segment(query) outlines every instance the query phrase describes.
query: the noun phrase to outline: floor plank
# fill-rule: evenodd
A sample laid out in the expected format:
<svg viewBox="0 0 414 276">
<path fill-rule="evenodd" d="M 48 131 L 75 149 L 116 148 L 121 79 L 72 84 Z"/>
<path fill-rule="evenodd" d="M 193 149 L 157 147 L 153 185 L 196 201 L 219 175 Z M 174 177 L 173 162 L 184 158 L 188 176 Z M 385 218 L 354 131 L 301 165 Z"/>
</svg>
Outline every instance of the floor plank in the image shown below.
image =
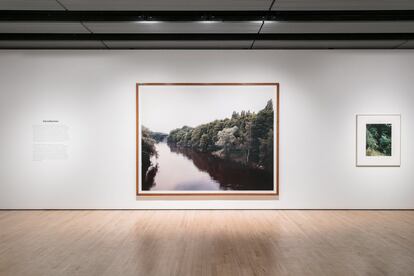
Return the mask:
<svg viewBox="0 0 414 276">
<path fill-rule="evenodd" d="M 124 210 L 120 211 L 0 211 L 0 275 L 143 275 L 147 276 L 182 275 L 349 275 L 414 275 L 414 211 L 140 211 Z"/>
</svg>

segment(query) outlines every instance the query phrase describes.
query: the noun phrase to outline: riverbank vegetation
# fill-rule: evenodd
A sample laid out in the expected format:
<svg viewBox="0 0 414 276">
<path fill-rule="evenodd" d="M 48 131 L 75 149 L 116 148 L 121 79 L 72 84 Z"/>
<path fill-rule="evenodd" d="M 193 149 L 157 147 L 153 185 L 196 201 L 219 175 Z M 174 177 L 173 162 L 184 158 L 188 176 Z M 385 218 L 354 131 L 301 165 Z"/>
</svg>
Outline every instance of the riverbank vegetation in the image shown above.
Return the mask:
<svg viewBox="0 0 414 276">
<path fill-rule="evenodd" d="M 143 186 L 144 189 L 150 185 L 149 176 L 148 178 L 149 169 L 152 165 L 155 169 L 157 169 L 153 166 L 156 165 L 151 163 L 151 157 L 153 156 L 157 157 L 157 152 L 155 148 L 155 146 L 156 140 L 152 137 L 151 132 L 148 128 L 142 126 L 141 133 L 141 171 L 142 169 L 141 178 Z"/>
<path fill-rule="evenodd" d="M 243 111 L 239 113 L 234 111 L 231 117 L 226 119 L 218 120 L 195 127 L 184 126 L 180 128 L 172 130 L 167 137 L 167 142 L 172 145 L 185 148 L 190 148 L 196 151 L 210 153 L 218 157 L 231 160 L 251 166 L 273 171 L 274 151 L 273 145 L 274 137 L 274 113 L 272 100 L 269 100 L 264 108 L 257 113 L 248 111 Z"/>
<path fill-rule="evenodd" d="M 151 161 L 151 157 L 159 157 L 155 147 L 156 143 L 164 141 L 168 135 L 163 133 L 150 131 L 147 127 L 142 126 L 141 133 L 142 133 L 141 138 L 141 158 L 142 178 L 143 188 L 146 189 L 154 184 L 153 182 L 155 175 L 157 172 L 158 168 L 157 164 Z"/>
</svg>

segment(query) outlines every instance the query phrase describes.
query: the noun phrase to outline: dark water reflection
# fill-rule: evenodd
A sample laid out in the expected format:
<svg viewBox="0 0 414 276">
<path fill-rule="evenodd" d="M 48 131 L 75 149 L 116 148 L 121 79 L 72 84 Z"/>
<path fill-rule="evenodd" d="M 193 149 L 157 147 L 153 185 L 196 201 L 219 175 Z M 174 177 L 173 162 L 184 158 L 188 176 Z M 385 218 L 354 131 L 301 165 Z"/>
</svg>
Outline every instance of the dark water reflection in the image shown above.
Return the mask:
<svg viewBox="0 0 414 276">
<path fill-rule="evenodd" d="M 273 176 L 271 172 L 267 172 L 262 170 L 248 167 L 234 161 L 220 159 L 210 154 L 197 152 L 190 149 L 174 147 L 165 143 L 158 143 L 156 147 L 158 154 L 158 158 L 151 161 L 157 164 L 157 169 L 152 184 L 142 188 L 147 190 L 178 191 L 182 190 L 189 191 L 239 190 L 273 191 Z"/>
</svg>

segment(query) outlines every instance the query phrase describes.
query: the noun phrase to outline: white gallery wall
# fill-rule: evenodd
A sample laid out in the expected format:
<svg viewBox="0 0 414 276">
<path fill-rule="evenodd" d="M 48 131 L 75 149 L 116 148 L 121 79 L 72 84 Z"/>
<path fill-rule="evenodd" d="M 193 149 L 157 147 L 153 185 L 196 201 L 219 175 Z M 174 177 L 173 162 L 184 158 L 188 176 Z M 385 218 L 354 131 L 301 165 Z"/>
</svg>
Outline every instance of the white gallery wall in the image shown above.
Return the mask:
<svg viewBox="0 0 414 276">
<path fill-rule="evenodd" d="M 414 52 L 409 50 L 295 51 L 69 51 L 64 50 L 18 51 L 0 51 L 0 209 L 133 208 L 142 209 L 220 208 L 247 209 L 252 208 L 275 209 L 293 208 L 414 209 Z M 195 198 L 136 198 L 135 143 L 135 82 L 280 82 L 280 198 L 251 199 Z M 356 167 L 356 114 L 401 114 L 401 167 Z M 67 157 L 62 160 L 35 161 L 34 126 L 43 124 L 43 120 L 55 120 L 68 127 Z"/>
</svg>

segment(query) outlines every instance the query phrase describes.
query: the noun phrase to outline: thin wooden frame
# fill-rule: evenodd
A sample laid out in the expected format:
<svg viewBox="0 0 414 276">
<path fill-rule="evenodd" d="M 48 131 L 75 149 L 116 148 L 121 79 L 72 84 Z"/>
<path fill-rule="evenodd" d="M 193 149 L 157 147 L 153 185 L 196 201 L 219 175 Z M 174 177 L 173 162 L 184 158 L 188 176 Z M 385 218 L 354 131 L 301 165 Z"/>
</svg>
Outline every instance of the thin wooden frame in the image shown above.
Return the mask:
<svg viewBox="0 0 414 276">
<path fill-rule="evenodd" d="M 136 196 L 160 196 L 164 197 L 185 196 L 240 196 L 279 196 L 279 156 L 280 152 L 279 147 L 280 133 L 279 135 L 280 115 L 280 94 L 279 83 L 136 83 Z M 275 191 L 258 193 L 253 192 L 249 193 L 232 192 L 220 193 L 148 193 L 140 193 L 139 188 L 140 175 L 139 174 L 140 159 L 139 150 L 140 137 L 139 124 L 139 90 L 140 86 L 275 86 L 276 99 L 277 101 L 275 108 L 276 108 L 276 120 L 275 124 L 276 136 L 276 154 L 275 158 L 276 164 L 276 174 L 274 178 L 275 184 Z"/>
</svg>

